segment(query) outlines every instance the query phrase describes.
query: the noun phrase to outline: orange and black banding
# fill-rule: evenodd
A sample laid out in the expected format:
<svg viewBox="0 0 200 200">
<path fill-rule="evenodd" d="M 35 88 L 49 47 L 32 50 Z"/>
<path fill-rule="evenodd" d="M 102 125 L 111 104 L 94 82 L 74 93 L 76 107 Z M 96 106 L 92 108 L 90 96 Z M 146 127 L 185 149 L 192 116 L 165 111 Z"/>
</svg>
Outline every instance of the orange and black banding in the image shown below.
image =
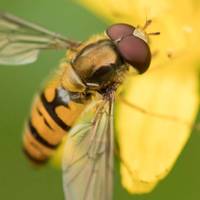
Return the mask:
<svg viewBox="0 0 200 200">
<path fill-rule="evenodd" d="M 24 145 L 23 149 L 28 158 L 38 164 L 41 163 L 45 163 L 53 153 L 60 143 L 63 137 L 70 129 L 74 122 L 80 114 L 85 107 L 86 97 L 79 93 L 70 92 L 65 89 L 61 87 L 51 87 L 46 89 L 41 93 L 40 97 L 37 97 L 33 105 L 31 115 L 26 127 L 24 137 Z"/>
<path fill-rule="evenodd" d="M 48 100 L 46 98 L 44 93 L 41 94 L 41 100 L 43 105 L 49 114 L 54 120 L 63 130 L 68 131 L 71 127 L 68 125 L 63 121 L 62 120 L 57 114 L 55 111 L 56 109 L 56 107 L 60 106 L 64 106 L 68 108 L 69 108 L 68 103 L 69 102 L 65 102 L 59 97 L 58 92 L 58 90 L 56 90 L 56 93 L 55 98 L 52 102 L 48 102 Z"/>
</svg>

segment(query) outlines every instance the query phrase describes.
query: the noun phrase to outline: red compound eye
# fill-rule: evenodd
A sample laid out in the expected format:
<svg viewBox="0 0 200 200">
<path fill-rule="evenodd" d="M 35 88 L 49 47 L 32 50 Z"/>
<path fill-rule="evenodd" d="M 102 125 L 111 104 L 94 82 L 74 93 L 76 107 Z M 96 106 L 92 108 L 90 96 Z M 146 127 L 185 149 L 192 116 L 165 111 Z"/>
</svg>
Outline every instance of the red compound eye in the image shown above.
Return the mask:
<svg viewBox="0 0 200 200">
<path fill-rule="evenodd" d="M 108 36 L 109 36 L 111 40 L 116 41 L 114 40 L 122 39 L 122 38 L 127 36 L 132 35 L 135 29 L 136 28 L 128 24 L 120 23 L 121 24 L 117 24 L 111 25 L 111 26 L 107 28 L 106 32 Z"/>
<path fill-rule="evenodd" d="M 116 45 L 119 52 L 124 60 L 135 68 L 136 68 L 139 73 L 144 73 L 148 68 L 150 64 L 151 58 L 151 54 L 150 49 L 146 42 L 145 42 L 141 39 L 133 35 L 123 38 L 117 45 Z"/>
<path fill-rule="evenodd" d="M 150 49 L 148 45 L 145 41 L 138 37 L 134 35 L 134 33 L 135 27 L 128 24 L 125 24 L 121 23 L 119 24 L 115 24 L 109 27 L 106 31 L 106 32 L 108 36 L 114 43 L 121 56 L 124 60 L 125 61 L 133 67 L 140 73 L 144 73 L 148 68 L 150 64 L 151 60 L 151 54 Z M 114 41 L 118 41 L 117 43 Z"/>
</svg>

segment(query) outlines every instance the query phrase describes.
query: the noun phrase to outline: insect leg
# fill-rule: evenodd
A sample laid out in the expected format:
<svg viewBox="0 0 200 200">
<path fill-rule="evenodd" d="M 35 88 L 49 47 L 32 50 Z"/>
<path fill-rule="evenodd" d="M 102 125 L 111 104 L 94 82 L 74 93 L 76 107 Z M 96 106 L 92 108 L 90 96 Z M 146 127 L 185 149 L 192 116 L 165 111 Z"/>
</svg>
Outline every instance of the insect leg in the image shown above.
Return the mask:
<svg viewBox="0 0 200 200">
<path fill-rule="evenodd" d="M 123 96 L 119 94 L 118 97 L 115 97 L 125 104 L 131 108 L 138 111 L 139 112 L 158 118 L 162 118 L 166 120 L 175 121 L 179 123 L 182 123 L 188 126 L 193 127 L 193 125 L 189 123 L 189 122 L 182 119 L 176 117 L 176 116 L 161 114 L 162 113 L 157 113 L 149 111 L 139 106 L 134 104 L 131 102 L 130 102 L 123 97 Z"/>
</svg>

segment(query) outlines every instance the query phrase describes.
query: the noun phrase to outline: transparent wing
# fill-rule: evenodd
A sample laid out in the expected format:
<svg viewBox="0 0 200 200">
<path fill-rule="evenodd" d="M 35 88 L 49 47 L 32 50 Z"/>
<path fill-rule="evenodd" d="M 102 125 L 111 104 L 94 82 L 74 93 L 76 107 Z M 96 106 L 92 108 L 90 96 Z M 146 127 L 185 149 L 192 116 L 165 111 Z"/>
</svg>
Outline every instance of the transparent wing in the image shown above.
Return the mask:
<svg viewBox="0 0 200 200">
<path fill-rule="evenodd" d="M 95 108 L 93 108 L 88 112 L 93 112 L 93 119 L 78 125 L 73 129 L 68 138 L 66 143 L 63 164 L 63 175 L 65 198 L 67 200 L 112 200 L 112 182 L 113 160 L 113 127 L 112 114 L 113 110 L 112 105 L 112 101 L 103 101 L 96 104 Z"/>
<path fill-rule="evenodd" d="M 0 13 L 0 64 L 15 65 L 26 64 L 34 62 L 37 58 L 40 50 L 45 49 L 62 49 L 71 48 L 78 44 L 63 37 L 58 34 L 51 32 L 37 25 L 30 23 L 19 18 L 11 15 L 7 13 Z"/>
</svg>

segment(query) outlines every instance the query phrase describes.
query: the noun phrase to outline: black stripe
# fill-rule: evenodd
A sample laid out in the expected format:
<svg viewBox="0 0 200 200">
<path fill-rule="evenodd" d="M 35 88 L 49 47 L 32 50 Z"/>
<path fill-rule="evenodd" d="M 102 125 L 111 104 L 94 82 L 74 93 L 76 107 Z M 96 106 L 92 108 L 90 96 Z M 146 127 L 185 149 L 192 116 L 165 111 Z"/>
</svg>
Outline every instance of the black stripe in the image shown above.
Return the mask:
<svg viewBox="0 0 200 200">
<path fill-rule="evenodd" d="M 42 138 L 38 132 L 33 125 L 32 126 L 31 120 L 29 120 L 28 125 L 31 133 L 34 138 L 39 142 L 45 146 L 49 148 L 54 149 L 58 146 L 58 144 L 54 145 L 56 144 L 51 144 L 43 138 Z"/>
<path fill-rule="evenodd" d="M 54 121 L 64 130 L 68 132 L 71 127 L 69 125 L 65 124 L 65 122 L 60 119 L 55 110 L 57 106 L 64 105 L 62 106 L 68 107 L 68 102 L 63 102 L 61 98 L 59 97 L 58 92 L 56 89 L 56 95 L 53 101 L 52 102 L 48 102 L 43 92 L 41 95 L 41 100 L 45 108 Z"/>
<path fill-rule="evenodd" d="M 37 111 L 40 116 L 43 116 L 42 112 L 40 111 L 38 107 L 37 106 Z"/>
<path fill-rule="evenodd" d="M 25 147 L 22 147 L 22 150 L 26 157 L 33 163 L 37 165 L 41 165 L 47 163 L 49 159 L 48 158 L 42 159 L 40 160 L 36 158 L 29 154 L 29 153 Z"/>
<path fill-rule="evenodd" d="M 36 109 L 39 115 L 43 118 L 44 122 L 48 128 L 52 130 L 53 132 L 54 130 L 53 129 L 46 119 L 45 116 L 44 117 L 42 113 L 39 109 L 38 107 L 37 109 Z"/>
</svg>

